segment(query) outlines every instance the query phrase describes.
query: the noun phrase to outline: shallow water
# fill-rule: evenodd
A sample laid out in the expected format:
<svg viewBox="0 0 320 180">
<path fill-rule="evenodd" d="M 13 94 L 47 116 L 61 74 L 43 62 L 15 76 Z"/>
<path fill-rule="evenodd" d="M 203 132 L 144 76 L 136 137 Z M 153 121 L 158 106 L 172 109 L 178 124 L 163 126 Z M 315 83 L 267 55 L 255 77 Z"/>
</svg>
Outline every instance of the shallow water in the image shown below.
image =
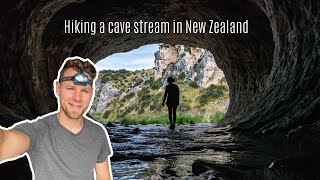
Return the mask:
<svg viewBox="0 0 320 180">
<path fill-rule="evenodd" d="M 278 135 L 274 136 L 262 137 L 250 135 L 236 135 L 228 131 L 228 127 L 218 127 L 214 124 L 197 124 L 193 126 L 189 125 L 179 126 L 173 131 L 169 130 L 168 127 L 160 125 L 137 125 L 127 126 L 117 125 L 114 127 L 107 127 L 112 144 L 114 154 L 111 159 L 113 176 L 115 180 L 120 179 L 305 179 L 318 179 L 317 175 L 318 159 L 313 156 L 318 153 L 319 147 L 312 142 L 288 140 L 285 136 Z M 274 162 L 273 168 L 269 168 L 272 162 Z M 304 163 L 309 163 L 308 169 Z"/>
</svg>

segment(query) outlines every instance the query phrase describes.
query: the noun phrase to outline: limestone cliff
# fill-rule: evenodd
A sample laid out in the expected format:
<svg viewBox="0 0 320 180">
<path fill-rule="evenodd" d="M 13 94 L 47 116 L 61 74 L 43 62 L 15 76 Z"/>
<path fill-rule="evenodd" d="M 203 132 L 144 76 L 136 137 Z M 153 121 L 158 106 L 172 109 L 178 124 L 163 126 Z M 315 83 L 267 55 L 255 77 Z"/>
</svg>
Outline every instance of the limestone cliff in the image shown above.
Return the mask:
<svg viewBox="0 0 320 180">
<path fill-rule="evenodd" d="M 96 109 L 97 112 L 102 112 L 106 107 L 112 100 L 115 96 L 119 94 L 119 90 L 118 89 L 114 87 L 108 82 L 103 85 L 101 83 L 97 83 L 97 90 L 96 90 L 98 93 L 101 87 L 101 90 L 97 97 L 99 97 L 97 101 L 98 101 Z"/>
<path fill-rule="evenodd" d="M 172 45 L 168 44 L 161 44 L 159 48 L 159 51 L 155 52 L 155 74 L 155 79 L 158 79 L 162 77 L 162 74 L 171 63 L 176 63 L 178 56 L 178 48 Z"/>
<path fill-rule="evenodd" d="M 212 84 L 216 84 L 224 78 L 223 70 L 219 69 L 211 52 L 207 50 L 195 47 L 191 47 L 182 45 L 160 44 L 159 50 L 155 54 L 155 79 L 161 79 L 164 84 L 168 76 L 183 76 L 185 82 L 192 81 L 196 81 L 197 85 L 206 88 Z"/>
</svg>

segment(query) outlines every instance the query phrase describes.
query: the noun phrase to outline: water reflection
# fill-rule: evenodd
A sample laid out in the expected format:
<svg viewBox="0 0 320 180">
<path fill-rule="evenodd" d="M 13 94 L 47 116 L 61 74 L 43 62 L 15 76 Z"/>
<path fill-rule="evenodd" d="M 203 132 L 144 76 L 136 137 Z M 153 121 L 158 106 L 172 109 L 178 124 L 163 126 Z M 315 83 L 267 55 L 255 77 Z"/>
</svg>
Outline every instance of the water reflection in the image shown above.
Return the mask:
<svg viewBox="0 0 320 180">
<path fill-rule="evenodd" d="M 133 160 L 128 160 L 112 162 L 112 167 L 113 179 L 116 180 L 121 180 L 136 179 L 138 175 L 142 173 L 145 170 L 149 168 L 149 163 L 141 161 L 136 159 L 131 159 Z"/>
<path fill-rule="evenodd" d="M 174 131 L 170 131 L 165 127 L 157 125 L 131 126 L 126 127 L 120 125 L 108 130 L 112 131 L 110 136 L 114 150 L 114 156 L 112 159 L 112 170 L 115 179 L 149 179 L 147 178 L 157 179 L 173 177 L 184 178 L 192 177 L 192 165 L 195 160 L 201 159 L 213 161 L 220 163 L 227 163 L 231 161 L 230 152 L 224 151 L 214 151 L 215 143 L 225 146 L 218 149 L 228 148 L 228 146 L 233 146 L 233 144 L 227 145 L 233 138 L 231 134 L 223 134 L 220 136 L 213 136 L 210 134 L 204 134 L 206 135 L 198 138 L 199 132 L 205 131 L 206 128 L 211 128 L 215 126 L 214 124 L 198 124 L 194 126 L 180 126 Z M 138 128 L 140 133 L 136 134 L 133 134 L 133 129 L 137 129 Z M 134 166 L 130 165 L 134 162 Z"/>
<path fill-rule="evenodd" d="M 200 124 L 195 126 L 188 125 L 184 126 L 178 126 L 175 131 L 168 130 L 167 127 L 156 125 L 118 126 L 109 128 L 111 141 L 114 151 L 114 155 L 111 159 L 114 179 L 212 179 L 302 179 L 317 179 L 317 172 L 316 168 L 320 167 L 320 159 L 317 154 L 320 145 L 315 145 L 313 140 L 301 140 L 298 144 L 296 137 L 293 142 L 288 141 L 285 137 L 277 135 L 273 137 L 262 137 L 246 135 L 237 135 L 227 132 L 228 128 L 219 128 L 212 124 Z M 276 167 L 268 168 L 273 161 Z"/>
</svg>

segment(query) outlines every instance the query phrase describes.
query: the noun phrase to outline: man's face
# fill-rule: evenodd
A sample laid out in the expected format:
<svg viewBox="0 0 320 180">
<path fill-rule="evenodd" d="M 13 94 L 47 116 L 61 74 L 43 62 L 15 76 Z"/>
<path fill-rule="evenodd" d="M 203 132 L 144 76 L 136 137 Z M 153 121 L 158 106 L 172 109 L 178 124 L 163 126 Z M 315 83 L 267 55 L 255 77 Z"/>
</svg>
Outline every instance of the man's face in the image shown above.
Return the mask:
<svg viewBox="0 0 320 180">
<path fill-rule="evenodd" d="M 61 82 L 56 82 L 56 94 L 59 96 L 60 100 L 60 111 L 70 118 L 71 119 L 77 119 L 81 118 L 84 113 L 87 109 L 89 105 L 93 92 L 93 88 L 89 84 L 85 86 L 81 85 L 77 85 L 72 81 L 65 81 Z M 79 72 L 76 71 L 72 68 L 68 68 L 64 73 L 63 77 L 73 76 L 74 75 Z M 90 80 L 91 77 L 87 74 Z"/>
</svg>

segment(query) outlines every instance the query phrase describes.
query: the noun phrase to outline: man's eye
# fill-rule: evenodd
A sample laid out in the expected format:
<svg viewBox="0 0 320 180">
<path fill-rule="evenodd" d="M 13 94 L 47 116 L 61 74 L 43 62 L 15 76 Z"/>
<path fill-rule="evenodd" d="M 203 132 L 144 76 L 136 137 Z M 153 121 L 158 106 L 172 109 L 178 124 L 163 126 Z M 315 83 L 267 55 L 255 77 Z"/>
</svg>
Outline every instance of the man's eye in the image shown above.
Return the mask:
<svg viewBox="0 0 320 180">
<path fill-rule="evenodd" d="M 90 91 L 86 90 L 82 90 L 83 92 L 88 93 Z"/>
<path fill-rule="evenodd" d="M 70 90 L 74 90 L 74 88 L 72 87 L 70 87 L 66 89 Z"/>
</svg>

